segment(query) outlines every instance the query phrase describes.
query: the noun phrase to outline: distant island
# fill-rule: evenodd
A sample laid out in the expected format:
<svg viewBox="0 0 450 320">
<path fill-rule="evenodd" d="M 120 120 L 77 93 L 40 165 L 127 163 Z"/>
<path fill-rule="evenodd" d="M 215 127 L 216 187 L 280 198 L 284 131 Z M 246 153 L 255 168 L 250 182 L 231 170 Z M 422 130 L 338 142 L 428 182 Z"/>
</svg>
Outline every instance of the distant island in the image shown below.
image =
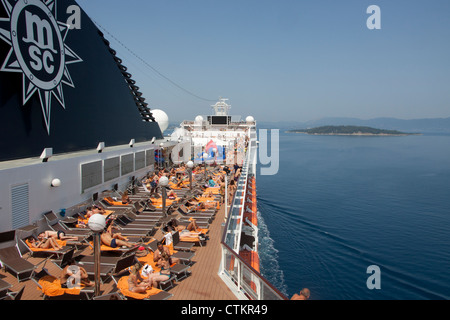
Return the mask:
<svg viewBox="0 0 450 320">
<path fill-rule="evenodd" d="M 286 132 L 295 133 L 301 133 L 313 135 L 347 135 L 370 136 L 376 135 L 385 136 L 396 136 L 413 135 L 417 135 L 417 133 L 407 133 L 394 130 L 377 129 L 375 128 L 364 126 L 344 126 L 322 126 L 314 128 L 306 129 L 301 129 L 289 130 Z"/>
</svg>

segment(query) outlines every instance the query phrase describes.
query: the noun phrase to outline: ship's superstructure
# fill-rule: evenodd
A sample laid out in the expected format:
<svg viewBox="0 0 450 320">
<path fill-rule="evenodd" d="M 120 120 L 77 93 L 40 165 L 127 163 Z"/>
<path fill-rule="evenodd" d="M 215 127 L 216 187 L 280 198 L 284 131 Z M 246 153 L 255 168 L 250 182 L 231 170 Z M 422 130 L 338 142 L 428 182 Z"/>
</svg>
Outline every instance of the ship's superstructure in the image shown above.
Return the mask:
<svg viewBox="0 0 450 320">
<path fill-rule="evenodd" d="M 199 115 L 192 121 L 183 121 L 179 127 L 175 129 L 171 136 L 171 140 L 183 143 L 187 146 L 195 162 L 205 165 L 224 164 L 234 173 L 238 171 L 233 182 L 233 194 L 225 193 L 225 214 L 224 229 L 222 241 L 222 260 L 219 274 L 222 279 L 239 299 L 250 299 L 254 300 L 271 299 L 286 299 L 283 295 L 266 280 L 260 273 L 258 249 L 258 218 L 256 180 L 257 144 L 256 122 L 252 116 L 247 116 L 244 121 L 238 116 L 230 115 L 231 106 L 227 103 L 228 99 L 220 98 L 218 102 L 213 105 L 214 114 L 205 116 Z M 230 188 L 230 181 L 225 184 Z"/>
</svg>

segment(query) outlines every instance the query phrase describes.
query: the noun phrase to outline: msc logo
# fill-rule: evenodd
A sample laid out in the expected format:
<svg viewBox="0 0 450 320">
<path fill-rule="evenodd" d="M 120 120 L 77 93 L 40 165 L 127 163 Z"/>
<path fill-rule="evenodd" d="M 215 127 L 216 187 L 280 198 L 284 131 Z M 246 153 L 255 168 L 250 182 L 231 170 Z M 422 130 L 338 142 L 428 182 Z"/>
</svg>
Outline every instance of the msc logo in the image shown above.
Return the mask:
<svg viewBox="0 0 450 320">
<path fill-rule="evenodd" d="M 74 87 L 67 65 L 72 63 L 81 62 L 81 58 L 64 43 L 70 26 L 62 22 L 57 21 L 56 14 L 56 0 L 48 0 L 44 2 L 37 0 L 1 0 L 9 18 L 0 18 L 0 38 L 11 45 L 11 49 L 0 70 L 8 72 L 23 72 L 23 105 L 27 102 L 37 90 L 47 131 L 50 135 L 50 120 L 52 95 L 60 104 L 65 109 L 65 104 L 62 86 L 64 84 Z"/>
</svg>

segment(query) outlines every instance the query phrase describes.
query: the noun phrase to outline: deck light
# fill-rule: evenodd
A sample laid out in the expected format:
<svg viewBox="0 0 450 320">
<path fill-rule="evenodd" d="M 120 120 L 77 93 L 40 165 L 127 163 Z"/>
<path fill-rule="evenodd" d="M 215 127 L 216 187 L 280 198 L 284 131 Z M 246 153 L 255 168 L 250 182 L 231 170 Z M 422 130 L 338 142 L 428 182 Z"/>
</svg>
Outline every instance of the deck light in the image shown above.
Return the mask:
<svg viewBox="0 0 450 320">
<path fill-rule="evenodd" d="M 95 296 L 100 296 L 100 244 L 101 246 L 100 237 L 101 232 L 105 229 L 106 224 L 106 220 L 104 216 L 100 214 L 93 214 L 88 221 L 88 227 L 93 231 L 94 245 L 94 263 L 95 269 L 94 267 L 95 273 Z"/>
<path fill-rule="evenodd" d="M 51 148 L 45 148 L 41 154 L 40 157 L 41 160 L 42 158 L 42 162 L 47 162 L 50 157 L 52 157 L 53 153 L 53 149 Z"/>
<path fill-rule="evenodd" d="M 159 180 L 159 184 L 161 188 L 162 196 L 162 211 L 165 216 L 167 215 L 166 212 L 166 196 L 167 198 L 166 190 L 167 185 L 168 187 L 169 182 L 168 178 L 166 176 L 162 176 Z"/>
<path fill-rule="evenodd" d="M 56 178 L 52 180 L 51 183 L 51 187 L 59 187 L 61 184 L 61 180 L 57 178 Z"/>
<path fill-rule="evenodd" d="M 102 153 L 103 149 L 105 148 L 105 144 L 104 142 L 100 142 L 97 147 L 97 149 L 98 153 Z"/>
<path fill-rule="evenodd" d="M 188 161 L 186 164 L 186 165 L 188 168 L 190 184 L 190 189 L 192 192 L 192 170 L 194 166 L 194 165 L 193 161 Z"/>
</svg>

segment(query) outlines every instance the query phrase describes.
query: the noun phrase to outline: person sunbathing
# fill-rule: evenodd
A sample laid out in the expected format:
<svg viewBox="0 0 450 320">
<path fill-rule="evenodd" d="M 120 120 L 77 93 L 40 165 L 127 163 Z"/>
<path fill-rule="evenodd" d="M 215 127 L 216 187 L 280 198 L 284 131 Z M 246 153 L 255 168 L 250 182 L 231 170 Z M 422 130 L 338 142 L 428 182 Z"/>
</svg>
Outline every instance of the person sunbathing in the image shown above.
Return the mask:
<svg viewBox="0 0 450 320">
<path fill-rule="evenodd" d="M 130 274 L 128 278 L 128 290 L 135 293 L 146 293 L 146 289 L 147 290 L 151 288 L 151 284 L 149 280 L 147 279 L 143 279 L 140 273 L 140 268 L 141 270 L 142 266 L 140 263 L 136 263 L 134 266 L 130 267 Z"/>
<path fill-rule="evenodd" d="M 217 205 L 215 202 L 205 203 L 207 202 L 196 201 L 192 199 L 188 201 L 187 201 L 185 205 L 190 209 L 196 208 L 194 209 L 197 210 L 203 210 L 213 208 Z"/>
<path fill-rule="evenodd" d="M 61 247 L 57 242 L 55 238 L 50 238 L 44 239 L 41 241 L 39 241 L 33 238 L 31 238 L 30 241 L 30 243 L 33 248 L 48 249 L 58 250 L 62 249 L 62 245 Z"/>
<path fill-rule="evenodd" d="M 210 191 L 203 193 L 201 196 L 201 198 L 212 198 L 214 197 L 214 193 L 211 191 Z"/>
<path fill-rule="evenodd" d="M 174 263 L 178 263 L 180 259 L 171 257 L 170 251 L 168 247 L 165 247 L 161 241 L 158 241 L 157 245 L 157 249 L 154 251 L 153 256 L 153 260 L 154 262 L 158 262 L 161 258 L 161 255 L 164 251 L 168 256 L 169 254 L 169 261 L 170 265 Z"/>
<path fill-rule="evenodd" d="M 171 219 L 167 224 L 167 225 L 171 230 L 176 232 L 177 231 L 187 230 L 188 231 L 195 232 L 200 229 L 197 224 L 195 219 L 192 219 L 190 223 L 186 226 L 182 225 L 179 225 L 177 220 L 175 219 Z"/>
<path fill-rule="evenodd" d="M 152 287 L 157 287 L 159 281 L 164 281 L 169 279 L 170 277 L 170 269 L 169 256 L 166 252 L 162 252 L 161 254 L 161 258 L 159 260 L 156 264 L 157 266 L 161 268 L 160 272 L 155 272 L 149 275 L 148 280 L 151 283 Z"/>
<path fill-rule="evenodd" d="M 71 288 L 79 285 L 79 283 L 83 284 L 85 286 L 94 286 L 95 282 L 89 280 L 89 276 L 85 269 L 75 264 L 73 259 L 71 259 L 66 267 L 62 270 L 59 278 L 60 282 L 62 288 Z M 74 283 L 74 281 L 80 281 L 78 283 Z"/>
<path fill-rule="evenodd" d="M 113 227 L 111 224 L 106 231 L 105 231 L 101 234 L 101 238 L 102 244 L 103 244 L 112 248 L 123 247 L 125 247 L 124 246 L 129 248 L 134 246 L 136 244 L 126 241 L 127 239 L 119 233 L 113 233 L 112 231 Z"/>
<path fill-rule="evenodd" d="M 56 231 L 48 230 L 39 234 L 38 237 L 39 240 L 43 240 L 49 238 L 53 238 L 61 240 L 77 241 L 78 239 L 78 237 L 74 236 L 66 236 L 65 232 L 60 230 L 61 231 Z"/>
<path fill-rule="evenodd" d="M 106 210 L 103 208 L 99 206 L 95 205 L 92 208 L 92 210 L 93 214 L 97 214 L 96 213 L 104 215 L 102 214 L 106 214 Z"/>
<path fill-rule="evenodd" d="M 123 194 L 121 200 L 123 205 L 124 204 L 130 204 L 132 202 L 129 197 L 128 195 L 128 191 L 125 191 Z"/>
<path fill-rule="evenodd" d="M 179 233 L 180 237 L 187 238 L 204 238 L 204 235 L 198 226 L 195 220 L 196 219 L 192 219 L 188 226 L 178 225 L 177 221 L 173 218 L 167 225 L 164 229 L 164 231 L 169 232 L 173 231 L 174 232 L 179 231 Z"/>
</svg>

